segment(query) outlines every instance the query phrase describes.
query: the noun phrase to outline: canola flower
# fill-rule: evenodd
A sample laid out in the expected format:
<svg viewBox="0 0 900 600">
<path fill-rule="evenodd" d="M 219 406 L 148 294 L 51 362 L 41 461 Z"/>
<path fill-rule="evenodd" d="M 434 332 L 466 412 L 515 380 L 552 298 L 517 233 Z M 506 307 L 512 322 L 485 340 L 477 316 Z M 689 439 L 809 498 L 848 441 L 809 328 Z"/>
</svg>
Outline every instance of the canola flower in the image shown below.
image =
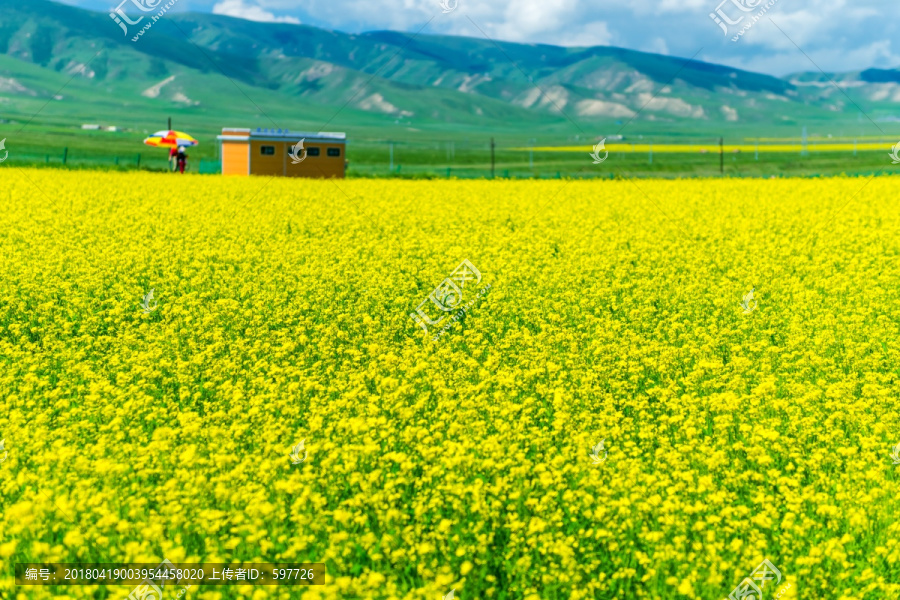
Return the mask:
<svg viewBox="0 0 900 600">
<path fill-rule="evenodd" d="M 894 178 L 653 181 L 302 181 L 185 176 L 178 196 L 154 194 L 172 175 L 5 169 L 0 272 L 1 437 L 7 457 L 0 467 L 0 597 L 19 600 L 125 598 L 134 586 L 14 587 L 10 574 L 15 562 L 325 562 L 327 585 L 304 588 L 191 586 L 184 599 L 442 598 L 553 599 L 723 599 L 766 557 L 783 573 L 779 598 L 892 598 L 900 595 L 898 470 L 889 454 L 900 441 L 897 230 Z M 408 315 L 464 257 L 478 266 L 490 290 L 435 343 Z M 139 303 L 152 288 L 157 309 L 145 314 Z M 745 315 L 740 301 L 753 288 L 756 309 Z M 302 439 L 305 460 L 295 465 L 289 455 Z"/>
</svg>

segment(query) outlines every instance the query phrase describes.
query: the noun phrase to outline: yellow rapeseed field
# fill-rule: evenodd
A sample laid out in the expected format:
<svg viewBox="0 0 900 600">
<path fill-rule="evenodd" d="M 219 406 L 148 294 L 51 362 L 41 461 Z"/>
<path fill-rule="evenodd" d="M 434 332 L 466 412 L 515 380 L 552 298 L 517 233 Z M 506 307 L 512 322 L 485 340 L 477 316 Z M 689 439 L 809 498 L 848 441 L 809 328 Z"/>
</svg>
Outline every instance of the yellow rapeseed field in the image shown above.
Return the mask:
<svg viewBox="0 0 900 600">
<path fill-rule="evenodd" d="M 766 558 L 782 575 L 764 587 L 764 598 L 857 600 L 900 597 L 900 467 L 890 457 L 899 441 L 900 220 L 896 178 L 546 181 L 320 181 L 38 170 L 0 169 L 0 385 L 0 440 L 0 597 L 22 599 L 126 598 L 134 587 L 15 587 L 11 574 L 15 562 L 322 562 L 328 566 L 327 585 L 311 587 L 191 587 L 185 599 L 440 599 L 454 590 L 455 599 L 725 599 Z M 466 258 L 481 274 L 461 290 L 468 311 L 435 341 L 409 316 Z M 303 440 L 308 458 L 295 465 L 288 454 Z M 151 289 L 157 309 L 145 313 L 140 304 Z"/>
</svg>

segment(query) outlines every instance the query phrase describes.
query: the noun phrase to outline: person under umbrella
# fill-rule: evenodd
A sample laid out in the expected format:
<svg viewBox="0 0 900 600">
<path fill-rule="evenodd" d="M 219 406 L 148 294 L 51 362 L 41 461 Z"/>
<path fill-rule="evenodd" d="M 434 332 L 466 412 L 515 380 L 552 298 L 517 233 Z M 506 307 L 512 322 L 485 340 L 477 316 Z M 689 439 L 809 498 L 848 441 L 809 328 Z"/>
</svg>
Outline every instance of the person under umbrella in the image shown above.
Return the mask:
<svg viewBox="0 0 900 600">
<path fill-rule="evenodd" d="M 184 154 L 184 167 L 186 167 L 186 162 L 187 156 L 184 152 L 184 148 L 191 147 L 198 145 L 198 141 L 189 135 L 183 132 L 171 130 L 167 130 L 157 132 L 151 136 L 144 140 L 144 144 L 153 147 L 164 148 L 169 150 L 170 169 L 174 172 L 180 168 L 183 173 L 183 168 L 179 166 L 179 154 Z"/>
<path fill-rule="evenodd" d="M 178 148 L 177 155 L 177 163 L 179 172 L 183 174 L 186 167 L 186 163 L 188 156 L 185 151 L 185 147 L 182 146 Z"/>
</svg>

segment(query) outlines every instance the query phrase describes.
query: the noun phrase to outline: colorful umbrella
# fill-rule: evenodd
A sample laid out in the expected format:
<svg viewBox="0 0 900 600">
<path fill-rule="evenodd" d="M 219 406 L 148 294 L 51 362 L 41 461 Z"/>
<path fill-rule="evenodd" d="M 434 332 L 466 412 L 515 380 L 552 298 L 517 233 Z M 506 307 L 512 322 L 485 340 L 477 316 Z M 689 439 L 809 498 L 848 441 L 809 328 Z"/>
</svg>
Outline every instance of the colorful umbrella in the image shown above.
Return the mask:
<svg viewBox="0 0 900 600">
<path fill-rule="evenodd" d="M 168 130 L 166 131 L 160 131 L 155 133 L 151 136 L 144 140 L 144 144 L 155 147 L 166 148 L 175 148 L 183 146 L 194 146 L 199 143 L 196 139 L 185 133 L 177 131 Z"/>
</svg>

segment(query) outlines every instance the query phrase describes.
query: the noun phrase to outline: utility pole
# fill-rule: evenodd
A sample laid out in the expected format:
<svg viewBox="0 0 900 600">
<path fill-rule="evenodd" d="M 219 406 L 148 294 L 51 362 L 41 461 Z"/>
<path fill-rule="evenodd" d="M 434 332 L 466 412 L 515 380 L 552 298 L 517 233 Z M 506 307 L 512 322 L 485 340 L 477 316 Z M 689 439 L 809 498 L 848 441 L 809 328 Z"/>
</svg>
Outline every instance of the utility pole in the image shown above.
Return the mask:
<svg viewBox="0 0 900 600">
<path fill-rule="evenodd" d="M 172 130 L 172 121 L 170 116 L 168 119 L 168 130 Z"/>
<path fill-rule="evenodd" d="M 390 144 L 390 164 L 389 171 L 393 173 L 394 165 L 394 145 L 392 141 Z"/>
<path fill-rule="evenodd" d="M 493 136 L 491 139 L 491 177 L 493 180 L 495 173 L 495 142 Z"/>
</svg>

